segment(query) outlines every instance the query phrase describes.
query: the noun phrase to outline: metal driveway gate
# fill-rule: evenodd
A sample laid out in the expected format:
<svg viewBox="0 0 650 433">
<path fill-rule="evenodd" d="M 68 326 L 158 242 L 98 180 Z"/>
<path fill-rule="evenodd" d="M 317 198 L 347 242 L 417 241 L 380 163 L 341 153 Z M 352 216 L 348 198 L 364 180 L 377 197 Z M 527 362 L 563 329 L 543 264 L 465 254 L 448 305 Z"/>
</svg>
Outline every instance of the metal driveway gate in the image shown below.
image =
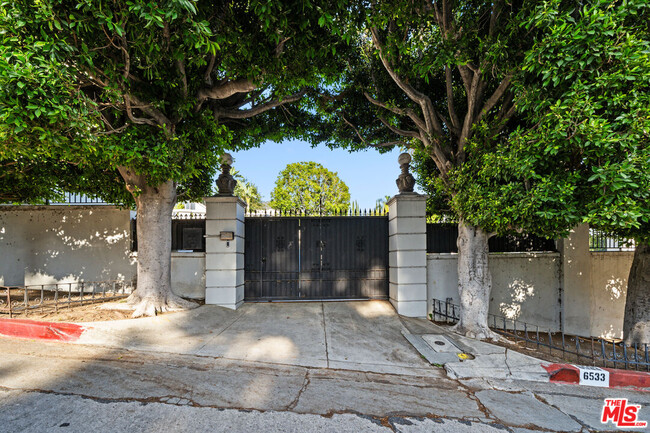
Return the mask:
<svg viewBox="0 0 650 433">
<path fill-rule="evenodd" d="M 245 300 L 291 300 L 388 298 L 388 224 L 386 216 L 334 216 L 330 217 L 247 217 L 245 221 Z"/>
</svg>

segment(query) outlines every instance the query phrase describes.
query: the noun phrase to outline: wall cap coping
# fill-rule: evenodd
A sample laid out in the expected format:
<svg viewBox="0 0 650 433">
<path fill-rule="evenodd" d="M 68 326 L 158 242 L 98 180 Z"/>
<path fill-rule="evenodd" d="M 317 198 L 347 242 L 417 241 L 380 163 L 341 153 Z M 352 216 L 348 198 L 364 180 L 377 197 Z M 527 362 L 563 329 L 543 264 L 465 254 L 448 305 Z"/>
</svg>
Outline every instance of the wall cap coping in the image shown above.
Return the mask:
<svg viewBox="0 0 650 433">
<path fill-rule="evenodd" d="M 633 256 L 635 252 L 636 251 L 632 250 L 628 251 L 624 250 L 625 251 L 590 251 L 591 256 L 592 255 L 601 256 L 608 256 L 615 255 L 628 256 L 626 255 Z"/>
<path fill-rule="evenodd" d="M 104 210 L 110 208 L 114 210 L 129 211 L 129 209 L 120 207 L 112 204 L 78 204 L 70 205 L 64 204 L 42 205 L 22 205 L 0 204 L 0 211 L 41 211 L 46 210 L 57 211 L 69 209 L 70 210 L 88 210 L 100 208 Z"/>
<path fill-rule="evenodd" d="M 172 251 L 171 254 L 172 258 L 176 257 L 195 258 L 201 258 L 205 257 L 206 253 L 204 252 L 186 252 Z"/>
<path fill-rule="evenodd" d="M 237 196 L 213 196 L 211 197 L 204 197 L 203 199 L 205 203 L 237 203 L 246 208 L 246 204 L 244 200 Z"/>
<path fill-rule="evenodd" d="M 185 252 L 171 251 L 171 257 L 180 257 L 203 258 L 206 254 L 206 252 Z M 133 259 L 137 259 L 138 255 L 138 251 L 132 251 L 130 252 L 129 253 L 129 257 Z"/>
<path fill-rule="evenodd" d="M 411 193 L 402 193 L 394 195 L 387 203 L 388 206 L 395 201 L 420 201 L 425 200 L 429 197 L 426 195 L 413 192 Z"/>
<path fill-rule="evenodd" d="M 492 252 L 488 254 L 490 258 L 500 257 L 507 258 L 534 258 L 542 256 L 551 257 L 559 257 L 561 253 L 548 251 L 549 252 Z M 457 259 L 459 253 L 427 253 L 427 260 L 448 259 Z"/>
</svg>

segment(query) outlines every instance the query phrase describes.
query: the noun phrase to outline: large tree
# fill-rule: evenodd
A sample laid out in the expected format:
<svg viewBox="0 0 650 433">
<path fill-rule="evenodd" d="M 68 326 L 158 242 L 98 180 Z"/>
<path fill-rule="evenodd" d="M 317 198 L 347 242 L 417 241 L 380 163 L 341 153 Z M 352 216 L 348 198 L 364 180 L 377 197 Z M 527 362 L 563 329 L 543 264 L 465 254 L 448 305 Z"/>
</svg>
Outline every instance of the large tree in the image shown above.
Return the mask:
<svg viewBox="0 0 650 433">
<path fill-rule="evenodd" d="M 130 299 L 136 315 L 151 315 L 167 309 L 193 306 L 171 293 L 170 262 L 170 215 L 178 198 L 195 199 L 208 193 L 219 154 L 224 150 L 258 144 L 268 137 L 277 138 L 286 130 L 296 131 L 309 113 L 285 111 L 271 114 L 269 110 L 300 100 L 310 87 L 320 84 L 322 76 L 337 69 L 334 61 L 323 61 L 338 47 L 325 26 L 340 3 L 334 0 L 315 7 L 307 1 L 270 2 L 262 1 L 167 0 L 159 1 L 45 0 L 41 1 L 3 1 L 0 12 L 0 157 L 2 161 L 48 160 L 90 167 L 101 185 L 119 179 L 131 197 L 113 189 L 89 192 L 104 194 L 109 201 L 135 201 L 141 229 L 138 233 L 138 287 Z"/>
<path fill-rule="evenodd" d="M 436 169 L 436 182 L 448 200 L 459 194 L 451 175 L 475 159 L 472 142 L 496 140 L 510 129 L 515 111 L 512 84 L 513 76 L 520 70 L 526 50 L 532 46 L 533 34 L 519 25 L 527 10 L 522 1 L 457 1 L 451 0 L 419 1 L 374 1 L 368 9 L 356 11 L 365 16 L 365 23 L 355 39 L 359 50 L 357 56 L 349 59 L 346 79 L 339 92 L 323 99 L 322 108 L 332 118 L 333 128 L 324 132 L 333 136 L 337 141 L 355 148 L 371 146 L 382 147 L 398 145 L 416 150 L 431 159 Z M 488 239 L 492 233 L 483 225 L 459 211 L 458 268 L 461 315 L 457 330 L 465 334 L 482 338 L 495 336 L 486 325 L 491 281 L 488 265 Z"/>
<path fill-rule="evenodd" d="M 347 210 L 350 204 L 350 196 L 348 187 L 338 176 L 338 174 L 327 169 L 317 162 L 300 162 L 290 164 L 279 174 L 272 192 L 270 204 L 273 208 L 283 211 L 293 211 L 317 215 L 330 214 Z"/>
<path fill-rule="evenodd" d="M 628 342 L 650 343 L 650 26 L 650 5 L 641 0 L 618 2 L 592 0 L 570 9 L 561 0 L 552 0 L 539 5 L 524 25 L 538 34 L 536 43 L 527 53 L 522 73 L 516 79 L 516 92 L 522 118 L 529 127 L 520 127 L 502 140 L 477 142 L 474 146 L 476 157 L 453 177 L 459 192 L 454 198 L 454 208 L 491 230 L 500 231 L 516 228 L 547 236 L 565 235 L 575 225 L 585 222 L 598 229 L 636 240 L 636 250 L 628 281 L 623 334 Z"/>
</svg>

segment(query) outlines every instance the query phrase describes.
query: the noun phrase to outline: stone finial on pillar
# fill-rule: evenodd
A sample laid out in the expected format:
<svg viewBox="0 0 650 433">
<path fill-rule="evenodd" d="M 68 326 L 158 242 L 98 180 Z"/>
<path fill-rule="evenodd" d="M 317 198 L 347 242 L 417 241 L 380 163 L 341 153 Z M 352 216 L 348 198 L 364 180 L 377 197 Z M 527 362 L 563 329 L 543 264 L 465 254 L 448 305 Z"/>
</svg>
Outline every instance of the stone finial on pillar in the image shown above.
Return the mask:
<svg viewBox="0 0 650 433">
<path fill-rule="evenodd" d="M 412 193 L 414 190 L 415 180 L 409 170 L 411 159 L 411 155 L 405 152 L 399 155 L 398 160 L 400 167 L 402 171 L 398 178 L 396 179 L 396 183 L 398 187 L 399 193 Z"/>
<path fill-rule="evenodd" d="M 218 196 L 233 196 L 235 187 L 237 182 L 230 173 L 231 167 L 233 161 L 232 156 L 228 153 L 224 153 L 221 157 L 221 168 L 222 172 L 219 176 L 216 182 L 218 190 Z"/>
</svg>

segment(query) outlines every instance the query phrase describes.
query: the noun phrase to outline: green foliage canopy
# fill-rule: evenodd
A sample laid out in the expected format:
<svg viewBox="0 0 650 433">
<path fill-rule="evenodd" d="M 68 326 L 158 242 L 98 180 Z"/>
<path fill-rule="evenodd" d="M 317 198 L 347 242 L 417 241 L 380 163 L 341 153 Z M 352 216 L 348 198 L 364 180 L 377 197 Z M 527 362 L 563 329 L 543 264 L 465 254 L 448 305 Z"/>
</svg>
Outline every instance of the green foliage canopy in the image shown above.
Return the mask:
<svg viewBox="0 0 650 433">
<path fill-rule="evenodd" d="M 270 205 L 276 209 L 284 211 L 299 211 L 311 214 L 330 214 L 348 209 L 350 199 L 349 188 L 338 176 L 336 172 L 332 172 L 316 162 L 300 162 L 290 164 L 280 173 L 276 181 L 275 187 L 272 192 Z"/>
<path fill-rule="evenodd" d="M 269 2 L 263 1 L 168 0 L 155 2 L 141 0 L 117 1 L 88 0 L 9 0 L 0 2 L 0 160 L 63 161 L 77 165 L 100 167 L 96 175 L 119 180 L 116 169 L 122 166 L 144 176 L 152 187 L 170 179 L 177 183 L 182 199 L 194 199 L 208 193 L 219 153 L 224 150 L 248 147 L 283 134 L 285 129 L 300 130 L 300 122 L 308 118 L 305 110 L 285 111 L 282 118 L 269 110 L 299 100 L 336 68 L 334 61 L 321 61 L 338 47 L 326 25 L 343 2 L 332 0 L 315 7 L 308 1 Z M 128 195 L 104 197 L 112 201 L 128 200 Z"/>
<path fill-rule="evenodd" d="M 330 127 L 322 133 L 332 137 L 333 144 L 342 144 L 353 149 L 373 147 L 381 150 L 396 146 L 413 149 L 416 154 L 430 159 L 434 169 L 436 186 L 441 193 L 435 196 L 444 208 L 451 208 L 446 202 L 456 194 L 457 187 L 449 176 L 452 172 L 474 158 L 471 142 L 478 140 L 491 140 L 511 130 L 515 113 L 512 81 L 534 39 L 519 24 L 530 8 L 529 3 L 498 1 L 375 1 L 369 7 L 359 6 L 358 14 L 363 17 L 363 26 L 346 29 L 355 35 L 357 55 L 348 59 L 345 78 L 338 91 L 324 100 L 320 107 L 330 121 Z"/>
<path fill-rule="evenodd" d="M 478 223 L 495 231 L 503 231 L 513 227 L 544 235 L 561 235 L 580 222 L 587 222 L 593 227 L 646 241 L 650 238 L 650 58 L 650 7 L 645 1 L 635 0 L 619 3 L 601 0 L 591 1 L 577 9 L 563 9 L 562 1 L 543 2 L 525 24 L 528 30 L 536 29 L 539 36 L 534 46 L 526 54 L 525 62 L 517 82 L 518 106 L 529 127 L 520 127 L 496 143 L 474 142 L 470 145 L 478 157 L 453 174 L 458 193 L 454 198 L 455 207 Z"/>
</svg>

